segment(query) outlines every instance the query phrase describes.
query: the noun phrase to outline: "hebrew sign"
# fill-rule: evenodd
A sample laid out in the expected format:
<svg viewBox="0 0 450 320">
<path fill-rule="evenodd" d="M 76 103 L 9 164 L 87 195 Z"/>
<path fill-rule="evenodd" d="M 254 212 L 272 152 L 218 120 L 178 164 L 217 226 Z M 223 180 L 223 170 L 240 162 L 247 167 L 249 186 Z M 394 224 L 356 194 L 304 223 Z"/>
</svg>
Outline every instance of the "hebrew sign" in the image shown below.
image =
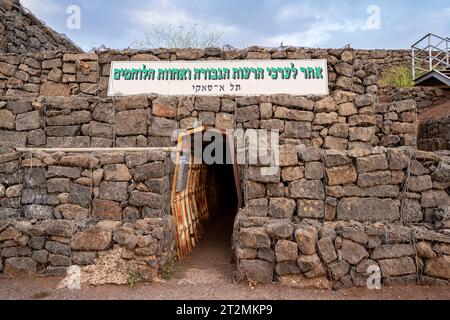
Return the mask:
<svg viewBox="0 0 450 320">
<path fill-rule="evenodd" d="M 142 94 L 179 95 L 233 95 L 237 96 L 254 95 L 286 94 L 299 95 L 328 95 L 328 83 L 327 60 L 222 60 L 219 61 L 112 61 L 111 66 L 108 92 L 108 96 L 122 96 Z"/>
</svg>

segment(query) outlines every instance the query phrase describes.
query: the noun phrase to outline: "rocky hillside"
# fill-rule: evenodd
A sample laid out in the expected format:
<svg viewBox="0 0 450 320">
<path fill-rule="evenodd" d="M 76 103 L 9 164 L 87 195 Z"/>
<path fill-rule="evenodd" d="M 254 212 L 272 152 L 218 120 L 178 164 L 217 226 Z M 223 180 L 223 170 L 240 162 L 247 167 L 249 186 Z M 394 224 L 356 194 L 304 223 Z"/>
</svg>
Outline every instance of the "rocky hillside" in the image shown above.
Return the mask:
<svg viewBox="0 0 450 320">
<path fill-rule="evenodd" d="M 83 51 L 65 36 L 56 32 L 47 26 L 21 5 L 19 0 L 0 0 L 0 53 L 26 53 L 32 51 L 53 50 L 57 50 L 75 52 Z"/>
</svg>

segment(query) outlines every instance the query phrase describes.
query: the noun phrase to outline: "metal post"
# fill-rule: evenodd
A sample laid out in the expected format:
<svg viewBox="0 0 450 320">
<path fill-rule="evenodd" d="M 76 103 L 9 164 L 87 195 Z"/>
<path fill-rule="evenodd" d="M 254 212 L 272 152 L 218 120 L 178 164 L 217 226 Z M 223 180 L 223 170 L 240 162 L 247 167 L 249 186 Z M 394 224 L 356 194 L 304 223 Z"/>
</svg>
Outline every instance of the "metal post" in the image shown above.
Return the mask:
<svg viewBox="0 0 450 320">
<path fill-rule="evenodd" d="M 413 46 L 412 48 L 412 77 L 414 81 L 415 78 L 415 51 Z"/>
<path fill-rule="evenodd" d="M 447 39 L 445 39 L 445 49 L 447 56 L 447 64 L 446 68 L 450 68 L 450 64 L 449 63 L 448 58 L 450 54 L 448 44 L 449 40 Z"/>
<path fill-rule="evenodd" d="M 428 37 L 429 54 L 429 71 L 433 70 L 432 69 L 432 55 L 431 38 L 431 33 Z"/>
</svg>

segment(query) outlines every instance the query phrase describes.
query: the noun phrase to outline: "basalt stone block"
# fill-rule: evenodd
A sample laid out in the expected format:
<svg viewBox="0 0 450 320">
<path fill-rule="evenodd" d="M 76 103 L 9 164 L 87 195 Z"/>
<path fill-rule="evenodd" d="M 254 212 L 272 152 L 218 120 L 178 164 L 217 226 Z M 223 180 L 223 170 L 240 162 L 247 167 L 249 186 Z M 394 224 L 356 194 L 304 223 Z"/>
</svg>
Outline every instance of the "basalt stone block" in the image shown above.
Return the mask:
<svg viewBox="0 0 450 320">
<path fill-rule="evenodd" d="M 295 201 L 291 199 L 285 198 L 271 198 L 270 201 L 269 205 L 268 212 L 271 217 L 277 218 L 288 219 L 292 219 L 295 208 Z"/>
<path fill-rule="evenodd" d="M 320 162 L 309 162 L 305 164 L 305 178 L 307 179 L 314 180 L 318 180 L 323 178 L 324 174 L 324 167 L 322 163 Z"/>
<path fill-rule="evenodd" d="M 178 129 L 178 122 L 175 120 L 168 119 L 164 118 L 155 117 L 152 121 L 151 127 L 149 128 L 148 133 L 149 135 L 166 137 L 170 137 L 173 135 L 174 131 Z"/>
<path fill-rule="evenodd" d="M 441 161 L 436 169 L 432 175 L 433 179 L 444 182 L 446 181 L 450 181 L 450 163 L 442 161 Z"/>
<path fill-rule="evenodd" d="M 341 166 L 337 166 L 329 168 L 326 169 L 326 172 L 328 180 L 328 185 L 333 186 L 335 185 L 348 184 L 356 182 L 357 178 L 357 173 L 355 168 L 353 165 L 349 164 L 350 165 Z"/>
<path fill-rule="evenodd" d="M 359 173 L 365 172 L 369 172 L 379 170 L 384 170 L 388 169 L 388 163 L 385 154 L 380 154 L 378 155 L 373 155 L 365 157 L 361 157 L 356 159 L 357 163 L 357 168 Z"/>
<path fill-rule="evenodd" d="M 421 176 L 411 176 L 408 181 L 408 190 L 412 192 L 420 192 L 434 188 L 433 187 L 433 183 L 430 175 L 423 175 Z"/>
<path fill-rule="evenodd" d="M 220 109 L 220 98 L 216 97 L 196 97 L 194 107 L 195 105 L 195 110 L 203 111 L 207 111 L 218 112 Z"/>
<path fill-rule="evenodd" d="M 116 121 L 115 126 L 116 134 L 120 136 L 133 135 L 147 134 L 147 122 L 149 115 L 147 110 L 129 110 L 121 112 L 116 114 Z"/>
<path fill-rule="evenodd" d="M 106 200 L 120 201 L 124 201 L 128 199 L 128 183 L 126 182 L 111 182 L 103 181 L 100 185 L 100 198 Z"/>
<path fill-rule="evenodd" d="M 48 261 L 48 251 L 44 250 L 36 250 L 38 251 L 34 251 L 32 255 L 32 259 L 41 264 L 46 264 Z"/>
<path fill-rule="evenodd" d="M 23 206 L 22 209 L 24 216 L 28 219 L 36 219 L 40 220 L 51 219 L 53 218 L 53 208 L 49 206 L 39 205 L 33 205 L 35 204 L 31 205 Z"/>
<path fill-rule="evenodd" d="M 31 237 L 29 240 L 28 245 L 32 248 L 38 250 L 42 249 L 44 246 L 46 239 L 45 237 L 41 236 L 39 237 Z"/>
<path fill-rule="evenodd" d="M 407 167 L 409 163 L 408 155 L 407 154 L 405 149 L 388 149 L 387 152 L 387 157 L 389 164 L 390 169 L 393 170 L 401 170 Z"/>
<path fill-rule="evenodd" d="M 49 263 L 53 266 L 59 267 L 62 266 L 70 266 L 71 262 L 71 261 L 70 257 L 64 256 L 63 255 L 49 254 L 48 259 Z"/>
<path fill-rule="evenodd" d="M 423 208 L 430 208 L 442 206 L 446 206 L 450 205 L 450 195 L 444 190 L 430 190 L 422 192 L 421 204 Z"/>
<path fill-rule="evenodd" d="M 7 102 L 8 108 L 10 110 L 15 114 L 25 113 L 33 110 L 32 105 L 32 101 L 28 100 L 24 100 L 23 99 L 19 100 L 12 100 Z"/>
<path fill-rule="evenodd" d="M 296 243 L 292 241 L 286 240 L 278 240 L 275 246 L 275 254 L 277 262 L 288 261 L 292 261 L 297 259 L 298 253 L 298 248 Z"/>
<path fill-rule="evenodd" d="M 365 248 L 361 245 L 351 241 L 347 240 L 343 240 L 342 246 L 341 250 L 343 259 L 350 263 L 350 264 L 354 265 L 358 264 L 361 260 L 368 257 L 369 255 Z"/>
<path fill-rule="evenodd" d="M 149 192 L 133 191 L 130 195 L 130 204 L 134 206 L 141 207 L 147 206 L 148 207 L 155 209 L 161 209 L 163 205 L 163 199 L 161 195 Z"/>
<path fill-rule="evenodd" d="M 31 252 L 30 248 L 14 247 L 6 247 L 1 250 L 1 257 L 7 258 L 14 257 L 27 256 L 31 256 Z"/>
<path fill-rule="evenodd" d="M 48 220 L 43 223 L 42 226 L 46 234 L 52 236 L 57 236 L 70 238 L 76 232 L 77 228 L 77 227 L 76 223 L 72 221 L 62 220 Z"/>
<path fill-rule="evenodd" d="M 86 148 L 90 147 L 90 137 L 84 136 L 77 136 L 73 137 L 47 137 L 47 146 L 53 148 Z"/>
<path fill-rule="evenodd" d="M 70 188 L 69 197 L 69 201 L 70 203 L 79 205 L 83 207 L 89 207 L 91 201 L 92 193 L 92 188 L 90 187 L 80 185 L 76 184 L 71 184 Z"/>
<path fill-rule="evenodd" d="M 37 129 L 42 127 L 43 121 L 43 120 L 40 115 L 39 111 L 34 111 L 30 112 L 24 113 L 16 115 L 16 130 L 19 131 L 27 131 Z"/>
<path fill-rule="evenodd" d="M 270 248 L 271 241 L 265 229 L 261 227 L 252 227 L 248 228 L 244 228 L 240 229 L 238 238 L 243 247 L 252 248 Z"/>
<path fill-rule="evenodd" d="M 323 157 L 326 167 L 331 167 L 342 166 L 350 163 L 351 159 L 347 156 L 345 152 L 337 150 L 326 150 Z"/>
<path fill-rule="evenodd" d="M 8 276 L 15 277 L 28 276 L 26 275 L 36 274 L 37 270 L 37 264 L 32 258 L 26 257 L 14 257 L 5 260 L 4 274 Z"/>
<path fill-rule="evenodd" d="M 391 183 L 391 172 L 389 171 L 375 171 L 377 172 L 373 172 L 363 173 L 359 174 L 357 183 L 359 187 L 369 187 L 381 185 L 387 185 Z"/>
<path fill-rule="evenodd" d="M 134 154 L 126 155 L 125 160 L 127 167 L 131 169 L 132 168 L 146 164 L 148 160 L 148 154 L 146 153 L 136 153 Z"/>
<path fill-rule="evenodd" d="M 83 124 L 89 123 L 92 120 L 91 113 L 92 112 L 85 110 L 81 111 L 74 111 L 67 115 L 58 115 L 51 117 L 47 117 L 46 120 L 48 126 L 67 126 Z"/>
<path fill-rule="evenodd" d="M 425 265 L 424 272 L 425 274 L 430 276 L 435 277 L 446 279 L 450 279 L 450 256 L 446 255 L 444 255 L 434 259 L 430 259 L 426 260 Z"/>
<path fill-rule="evenodd" d="M 407 275 L 416 273 L 416 266 L 412 257 L 403 257 L 401 258 L 387 259 L 379 260 L 379 264 L 381 269 L 382 277 L 389 277 Z"/>
<path fill-rule="evenodd" d="M 414 199 L 405 199 L 403 200 L 402 213 L 402 217 L 403 221 L 408 222 L 419 222 L 423 220 L 423 214 L 421 206 L 418 200 Z"/>
<path fill-rule="evenodd" d="M 48 178 L 53 178 L 57 177 L 68 178 L 76 179 L 80 177 L 81 177 L 81 168 L 68 167 L 50 166 L 47 171 L 46 176 Z"/>
<path fill-rule="evenodd" d="M 275 267 L 275 273 L 278 275 L 297 274 L 300 273 L 300 270 L 298 265 L 296 261 L 284 261 L 277 263 Z"/>
<path fill-rule="evenodd" d="M 333 280 L 338 280 L 340 279 L 348 273 L 350 269 L 350 265 L 345 261 L 338 261 L 328 265 L 328 269 Z"/>
<path fill-rule="evenodd" d="M 80 265 L 89 265 L 94 264 L 95 260 L 97 257 L 97 252 L 73 252 L 72 256 L 72 260 L 75 264 Z"/>
<path fill-rule="evenodd" d="M 99 227 L 94 226 L 87 229 L 74 235 L 70 244 L 71 248 L 74 250 L 80 251 L 84 250 L 89 251 L 94 251 L 105 250 L 110 246 L 112 238 L 111 232 Z"/>
<path fill-rule="evenodd" d="M 122 208 L 121 208 L 119 203 L 113 201 L 107 200 L 95 199 L 93 203 L 93 213 L 94 217 L 98 219 L 117 220 L 121 220 L 122 216 Z"/>
<path fill-rule="evenodd" d="M 260 283 L 270 283 L 273 281 L 274 271 L 274 264 L 267 261 L 254 259 L 256 260 L 240 260 L 239 267 L 242 274 L 249 279 L 256 281 Z"/>
<path fill-rule="evenodd" d="M 371 259 L 376 259 L 397 258 L 405 256 L 413 256 L 417 253 L 413 245 L 407 244 L 384 244 L 386 245 L 382 245 L 379 247 L 375 248 L 371 255 Z"/>
<path fill-rule="evenodd" d="M 299 248 L 300 252 L 305 255 L 310 255 L 315 253 L 316 251 L 316 243 L 318 238 L 318 234 L 317 229 L 311 226 L 301 226 L 295 230 L 295 239 Z"/>
<path fill-rule="evenodd" d="M 324 216 L 324 201 L 320 200 L 298 200 L 297 203 L 297 215 L 302 218 L 323 218 Z"/>
<path fill-rule="evenodd" d="M 333 124 L 337 122 L 338 122 L 338 114 L 335 112 L 330 112 L 328 113 L 317 113 L 315 114 L 314 123 L 316 125 L 326 125 Z"/>
<path fill-rule="evenodd" d="M 45 249 L 49 252 L 59 255 L 70 256 L 71 252 L 70 246 L 68 245 L 53 241 L 47 241 L 45 245 Z"/>
<path fill-rule="evenodd" d="M 290 120 L 291 121 L 295 121 L 312 122 L 314 119 L 314 113 L 309 111 L 304 111 L 286 108 L 284 107 L 278 107 L 275 112 L 275 118 L 282 119 Z"/>
<path fill-rule="evenodd" d="M 285 122 L 284 131 L 285 137 L 292 138 L 303 139 L 307 139 L 311 138 L 312 132 L 312 127 L 310 122 L 291 121 L 287 121 Z"/>
<path fill-rule="evenodd" d="M 337 256 L 334 245 L 330 237 L 325 237 L 321 239 L 317 242 L 318 251 L 324 262 L 328 264 L 329 263 L 337 259 Z"/>
<path fill-rule="evenodd" d="M 367 198 L 344 198 L 339 203 L 337 207 L 337 216 L 339 220 L 353 220 L 365 222 L 368 221 L 374 222 L 379 221 L 395 221 L 400 218 L 399 207 L 399 202 L 391 199 Z"/>
<path fill-rule="evenodd" d="M 130 174 L 129 170 L 126 165 L 122 164 L 115 164 L 111 165 L 108 165 L 103 168 L 104 172 L 104 179 L 107 181 L 120 182 L 124 182 L 129 181 L 133 178 Z"/>
<path fill-rule="evenodd" d="M 276 183 L 280 182 L 280 168 L 278 167 L 273 168 L 269 167 L 259 167 L 251 166 L 248 170 L 248 179 L 256 182 L 269 183 Z"/>
<path fill-rule="evenodd" d="M 17 161 L 11 161 L 13 162 L 8 162 L 0 164 L 0 173 L 11 173 L 18 170 L 19 168 L 19 162 Z"/>
<path fill-rule="evenodd" d="M 290 183 L 289 187 L 290 197 L 294 198 L 315 199 L 320 200 L 324 199 L 325 197 L 324 189 L 321 180 L 310 180 L 302 179 L 297 181 Z"/>
<path fill-rule="evenodd" d="M 165 168 L 163 163 L 161 162 L 153 162 L 140 166 L 138 166 L 130 170 L 132 177 L 133 175 L 133 180 L 136 182 L 144 182 L 147 180 L 161 178 L 164 176 L 165 172 Z"/>
<path fill-rule="evenodd" d="M 93 112 L 92 114 L 92 118 L 97 121 L 112 124 L 114 123 L 114 108 L 112 104 L 110 103 L 98 103 L 95 107 Z"/>
<path fill-rule="evenodd" d="M 0 110 L 0 129 L 4 129 L 13 130 L 15 129 L 15 118 L 14 114 L 10 111 L 5 109 L 1 109 L 3 110 Z"/>
<path fill-rule="evenodd" d="M 269 236 L 274 239 L 291 239 L 293 234 L 293 227 L 291 223 L 291 220 L 286 219 L 284 220 L 276 221 L 271 223 L 266 226 L 266 230 Z"/>
<path fill-rule="evenodd" d="M 32 189 L 24 189 L 22 193 L 21 202 L 23 204 L 49 205 L 57 205 L 59 202 L 57 196 L 53 194 L 48 194 L 46 190 Z"/>
<path fill-rule="evenodd" d="M 68 193 L 70 190 L 70 179 L 64 178 L 55 178 L 47 180 L 47 191 L 50 193 Z"/>
<path fill-rule="evenodd" d="M 237 122 L 245 122 L 253 120 L 258 120 L 260 115 L 259 107 L 256 105 L 251 106 L 238 108 L 237 108 L 235 112 Z"/>
<path fill-rule="evenodd" d="M 66 203 L 68 204 L 63 204 L 56 207 L 55 210 L 55 214 L 60 216 L 64 218 L 64 219 L 81 221 L 87 219 L 89 214 L 89 210 L 85 208 L 81 207 L 77 205 Z"/>
</svg>

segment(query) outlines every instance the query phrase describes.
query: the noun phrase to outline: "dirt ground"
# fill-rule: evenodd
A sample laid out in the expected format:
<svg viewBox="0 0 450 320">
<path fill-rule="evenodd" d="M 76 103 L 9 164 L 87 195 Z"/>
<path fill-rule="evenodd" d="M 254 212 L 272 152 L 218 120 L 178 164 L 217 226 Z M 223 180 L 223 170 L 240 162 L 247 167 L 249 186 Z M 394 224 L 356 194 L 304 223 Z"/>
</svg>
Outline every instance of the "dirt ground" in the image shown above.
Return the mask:
<svg viewBox="0 0 450 320">
<path fill-rule="evenodd" d="M 332 300 L 365 299 L 375 300 L 382 299 L 396 300 L 401 299 L 429 299 L 450 300 L 450 287 L 407 286 L 385 287 L 380 290 L 372 290 L 361 288 L 336 291 L 316 290 L 305 290 L 283 287 L 276 285 L 258 285 L 255 289 L 240 283 L 233 283 L 231 275 L 233 269 L 229 247 L 229 231 L 231 227 L 228 221 L 216 221 L 216 225 L 209 226 L 208 232 L 189 258 L 180 265 L 181 270 L 173 274 L 170 280 L 156 283 L 138 283 L 132 289 L 125 286 L 107 285 L 96 287 L 83 283 L 81 290 L 56 289 L 57 284 L 61 281 L 62 277 L 36 277 L 24 279 L 14 279 L 0 278 L 0 299 L 11 299 L 15 300 L 32 299 L 59 300 L 183 300 L 250 300 L 254 299 L 263 300 Z"/>
</svg>

